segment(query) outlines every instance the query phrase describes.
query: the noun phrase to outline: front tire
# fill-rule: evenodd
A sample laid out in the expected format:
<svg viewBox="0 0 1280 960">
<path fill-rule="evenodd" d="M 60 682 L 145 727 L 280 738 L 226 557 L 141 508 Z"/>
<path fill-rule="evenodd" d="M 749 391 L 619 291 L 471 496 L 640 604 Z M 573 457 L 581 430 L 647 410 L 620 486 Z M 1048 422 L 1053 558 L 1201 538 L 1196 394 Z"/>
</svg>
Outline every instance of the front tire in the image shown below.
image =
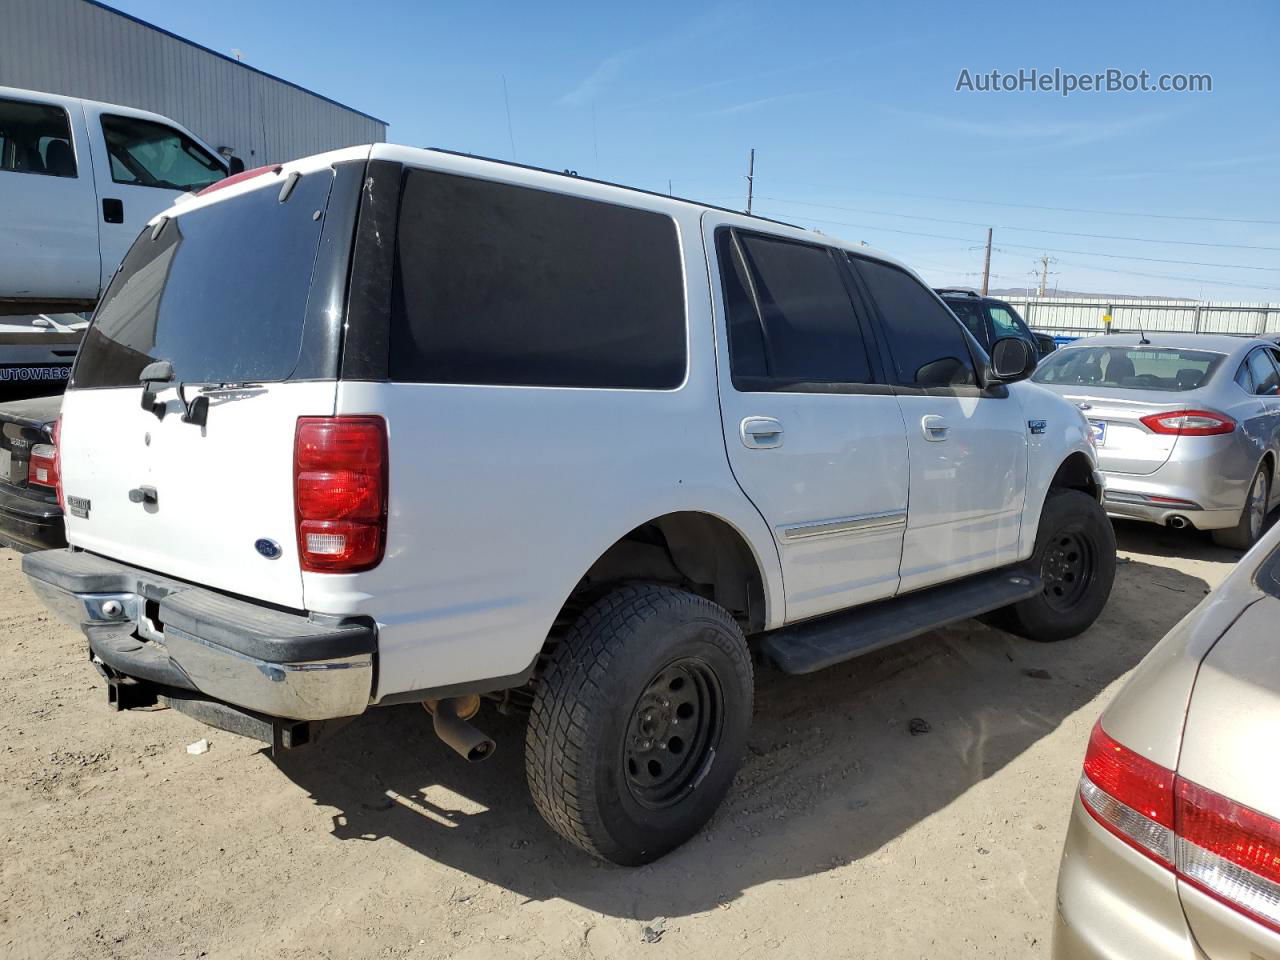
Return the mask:
<svg viewBox="0 0 1280 960">
<path fill-rule="evenodd" d="M 752 713 L 753 679 L 748 649 L 740 628 L 724 609 L 704 598 L 667 586 L 639 585 L 620 588 L 589 607 L 551 653 L 537 684 L 526 736 L 526 775 L 536 808 L 553 829 L 591 855 L 626 866 L 654 861 L 690 838 L 709 820 L 729 788 L 743 756 Z"/>
<path fill-rule="evenodd" d="M 1224 548 L 1248 551 L 1260 537 L 1264 528 L 1270 492 L 1270 476 L 1265 463 L 1258 470 L 1249 488 L 1249 493 L 1236 526 L 1212 531 L 1212 535 L 1216 544 Z"/>
<path fill-rule="evenodd" d="M 1093 624 L 1107 602 L 1113 585 L 1116 566 L 1116 543 L 1113 526 L 1098 501 L 1084 492 L 1068 489 L 1051 489 L 1043 507 L 1031 564 L 1045 582 L 1041 594 L 1008 607 L 1008 627 L 1013 632 L 1036 642 L 1056 642 L 1076 636 Z"/>
</svg>

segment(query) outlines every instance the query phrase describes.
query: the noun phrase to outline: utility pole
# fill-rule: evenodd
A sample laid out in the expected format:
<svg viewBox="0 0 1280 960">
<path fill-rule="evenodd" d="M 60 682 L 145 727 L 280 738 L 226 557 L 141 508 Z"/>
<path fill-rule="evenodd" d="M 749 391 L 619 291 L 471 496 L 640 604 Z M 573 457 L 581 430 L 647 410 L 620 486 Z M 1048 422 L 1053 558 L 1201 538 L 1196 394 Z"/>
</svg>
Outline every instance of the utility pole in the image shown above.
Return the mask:
<svg viewBox="0 0 1280 960">
<path fill-rule="evenodd" d="M 1052 262 L 1056 262 L 1056 259 L 1050 257 L 1046 254 L 1040 258 L 1041 270 L 1038 292 L 1038 296 L 1042 298 L 1046 295 L 1047 289 L 1048 266 Z"/>
<path fill-rule="evenodd" d="M 987 233 L 982 280 L 982 294 L 984 297 L 988 295 L 989 287 L 990 265 L 992 248 L 992 238 L 993 230 L 989 227 Z"/>
<path fill-rule="evenodd" d="M 755 151 L 752 147 L 750 151 L 749 170 L 747 177 L 748 185 L 747 203 L 746 212 L 750 216 L 752 212 L 753 194 L 754 164 L 754 157 Z"/>
</svg>

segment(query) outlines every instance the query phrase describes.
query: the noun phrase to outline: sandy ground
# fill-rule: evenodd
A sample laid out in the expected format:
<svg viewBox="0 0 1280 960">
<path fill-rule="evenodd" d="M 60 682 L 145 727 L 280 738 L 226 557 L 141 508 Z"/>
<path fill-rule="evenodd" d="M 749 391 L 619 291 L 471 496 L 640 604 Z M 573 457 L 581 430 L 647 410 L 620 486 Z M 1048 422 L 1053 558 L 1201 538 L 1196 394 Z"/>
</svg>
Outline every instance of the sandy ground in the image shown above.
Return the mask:
<svg viewBox="0 0 1280 960">
<path fill-rule="evenodd" d="M 17 555 L 0 549 L 0 956 L 17 958 L 618 957 L 1022 958 L 1047 956 L 1059 852 L 1088 729 L 1128 672 L 1159 638 L 1228 572 L 1237 555 L 1213 548 L 1203 536 L 1125 525 L 1116 591 L 1100 622 L 1081 639 L 1043 647 L 970 622 L 803 680 L 761 670 L 750 755 L 732 792 L 707 832 L 659 863 L 633 871 L 598 864 L 559 841 L 539 820 L 524 789 L 519 721 L 482 714 L 500 746 L 494 760 L 470 768 L 437 742 L 420 707 L 388 708 L 366 716 L 329 741 L 273 761 L 260 744 L 206 728 L 171 709 L 112 713 L 78 634 L 52 620 L 26 587 Z M 205 755 L 187 755 L 186 745 L 206 736 L 213 746 Z M 907 726 L 917 716 L 931 731 L 912 737 Z"/>
</svg>

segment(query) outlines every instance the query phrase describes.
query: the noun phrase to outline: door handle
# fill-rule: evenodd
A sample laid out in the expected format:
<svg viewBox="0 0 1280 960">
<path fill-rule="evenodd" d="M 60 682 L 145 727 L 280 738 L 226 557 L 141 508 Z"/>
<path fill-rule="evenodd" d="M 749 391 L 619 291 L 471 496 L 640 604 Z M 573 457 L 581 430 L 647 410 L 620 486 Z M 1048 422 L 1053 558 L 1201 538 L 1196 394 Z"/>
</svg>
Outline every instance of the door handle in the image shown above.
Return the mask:
<svg viewBox="0 0 1280 960">
<path fill-rule="evenodd" d="M 114 224 L 120 224 L 124 222 L 124 218 L 123 201 L 116 198 L 103 198 L 102 203 L 103 220 L 107 223 Z"/>
<path fill-rule="evenodd" d="M 783 440 L 783 428 L 778 420 L 768 417 L 747 417 L 740 423 L 740 436 L 743 443 L 746 447 L 754 449 L 767 449 L 781 447 Z"/>
<path fill-rule="evenodd" d="M 926 440 L 933 442 L 945 441 L 948 437 L 949 427 L 943 417 L 938 415 L 925 415 L 921 421 L 922 431 Z"/>
</svg>

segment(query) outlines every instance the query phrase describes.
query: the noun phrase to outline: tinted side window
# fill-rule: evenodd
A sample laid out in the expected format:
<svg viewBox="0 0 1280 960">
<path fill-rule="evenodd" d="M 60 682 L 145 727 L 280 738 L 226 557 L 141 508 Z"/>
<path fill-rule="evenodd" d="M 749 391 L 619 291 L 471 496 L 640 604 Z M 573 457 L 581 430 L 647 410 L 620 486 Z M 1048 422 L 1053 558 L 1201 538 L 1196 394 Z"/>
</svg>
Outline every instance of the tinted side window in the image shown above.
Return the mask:
<svg viewBox="0 0 1280 960">
<path fill-rule="evenodd" d="M 8 99 L 0 101 L 0 171 L 30 173 L 73 178 L 78 176 L 67 114 L 62 108 Z"/>
<path fill-rule="evenodd" d="M 899 380 L 904 385 L 923 387 L 940 387 L 975 384 L 976 380 L 967 343 L 956 320 L 930 293 L 922 284 L 900 269 L 877 261 L 854 257 L 853 261 L 865 282 L 883 317 Z"/>
<path fill-rule="evenodd" d="M 118 183 L 187 191 L 199 190 L 225 177 L 227 173 L 221 163 L 187 136 L 168 126 L 140 119 L 103 114 L 101 121 L 113 180 Z"/>
<path fill-rule="evenodd" d="M 1254 385 L 1254 394 L 1265 396 L 1275 396 L 1280 385 L 1280 376 L 1268 355 L 1267 351 L 1263 349 L 1257 349 L 1248 355 L 1247 362 Z"/>
<path fill-rule="evenodd" d="M 752 234 L 739 234 L 736 246 L 729 231 L 720 232 L 722 282 L 724 286 L 730 340 L 731 370 L 735 387 L 741 390 L 775 390 L 799 383 L 868 383 L 874 380 L 862 331 L 842 275 L 842 267 L 830 251 L 823 247 Z"/>
<path fill-rule="evenodd" d="M 981 343 L 986 345 L 988 341 L 982 309 L 979 303 L 971 301 L 947 300 L 947 304 L 975 338 Z"/>
<path fill-rule="evenodd" d="M 562 194 L 422 170 L 410 170 L 405 177 L 398 230 L 393 285 L 390 366 L 391 379 L 403 382 L 670 389 L 684 381 L 687 351 L 683 276 L 674 221 L 660 214 Z"/>
</svg>

